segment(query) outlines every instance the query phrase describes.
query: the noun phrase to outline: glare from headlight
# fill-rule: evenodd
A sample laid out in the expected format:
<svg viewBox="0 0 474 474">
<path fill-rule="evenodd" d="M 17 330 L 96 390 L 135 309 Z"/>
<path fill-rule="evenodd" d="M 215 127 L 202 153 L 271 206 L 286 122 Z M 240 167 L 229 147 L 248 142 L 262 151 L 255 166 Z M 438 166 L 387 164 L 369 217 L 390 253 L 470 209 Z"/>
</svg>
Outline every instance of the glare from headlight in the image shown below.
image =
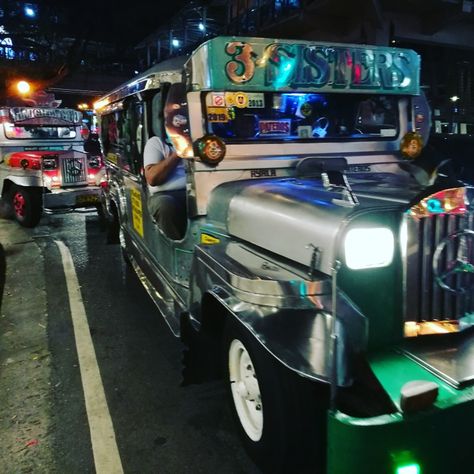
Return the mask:
<svg viewBox="0 0 474 474">
<path fill-rule="evenodd" d="M 391 230 L 387 228 L 355 228 L 348 231 L 344 242 L 345 260 L 348 267 L 355 270 L 359 269 L 383 267 L 387 266 L 392 262 L 394 251 L 394 236 Z"/>
</svg>

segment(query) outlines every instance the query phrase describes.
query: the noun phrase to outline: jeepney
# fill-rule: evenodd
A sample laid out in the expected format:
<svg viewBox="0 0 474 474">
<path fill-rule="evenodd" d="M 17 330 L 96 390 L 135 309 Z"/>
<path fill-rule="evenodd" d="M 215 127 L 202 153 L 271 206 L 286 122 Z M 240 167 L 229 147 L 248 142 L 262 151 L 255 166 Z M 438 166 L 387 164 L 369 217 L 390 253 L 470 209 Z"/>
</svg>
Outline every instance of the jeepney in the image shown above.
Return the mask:
<svg viewBox="0 0 474 474">
<path fill-rule="evenodd" d="M 199 46 L 189 58 L 164 61 L 103 97 L 97 105 L 108 174 L 102 202 L 128 262 L 132 265 L 173 332 L 189 346 L 184 374 L 192 381 L 224 377 L 240 435 L 249 453 L 265 472 L 296 472 L 308 465 L 330 474 L 424 474 L 472 472 L 473 461 L 470 434 L 474 420 L 474 190 L 450 176 L 422 150 L 430 129 L 430 112 L 419 83 L 420 59 L 414 51 L 387 47 L 254 38 L 217 37 Z M 158 227 L 147 210 L 148 192 L 144 178 L 142 152 L 147 139 L 152 136 L 168 137 L 186 165 L 187 229 L 181 240 L 170 240 Z"/>
<path fill-rule="evenodd" d="M 100 184 L 105 181 L 105 169 L 101 154 L 89 154 L 84 151 L 84 139 L 81 134 L 82 124 L 82 113 L 72 109 L 51 107 L 47 105 L 0 107 L 0 187 L 2 197 L 9 207 L 14 217 L 24 227 L 35 227 L 39 222 L 43 211 L 50 212 L 65 211 L 80 208 L 99 208 Z"/>
</svg>

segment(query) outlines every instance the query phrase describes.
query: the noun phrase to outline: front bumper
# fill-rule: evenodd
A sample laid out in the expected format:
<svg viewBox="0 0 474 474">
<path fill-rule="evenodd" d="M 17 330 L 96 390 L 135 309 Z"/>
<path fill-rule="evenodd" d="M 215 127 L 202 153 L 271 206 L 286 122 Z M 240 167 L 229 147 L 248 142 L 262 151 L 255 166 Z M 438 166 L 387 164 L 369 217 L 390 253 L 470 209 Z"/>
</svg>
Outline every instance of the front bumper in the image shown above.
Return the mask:
<svg viewBox="0 0 474 474">
<path fill-rule="evenodd" d="M 327 474 L 395 474 L 399 472 L 406 472 L 424 474 L 463 474 L 474 471 L 474 451 L 472 447 L 472 431 L 474 423 L 474 385 L 463 388 L 454 388 L 403 354 L 389 352 L 380 356 L 371 364 L 380 382 L 391 395 L 393 401 L 397 404 L 400 387 L 409 380 L 428 380 L 437 381 L 439 388 L 438 398 L 432 407 L 412 414 L 396 413 L 364 418 L 351 417 L 337 410 L 328 414 L 328 453 Z M 397 467 L 412 463 L 419 464 L 419 471 L 413 470 L 397 471 Z"/>
<path fill-rule="evenodd" d="M 61 189 L 55 189 L 50 192 L 44 194 L 43 204 L 45 209 L 49 209 L 53 210 L 60 209 L 68 209 L 96 207 L 100 204 L 100 198 L 101 188 L 98 186 L 88 186 L 88 187 Z"/>
</svg>

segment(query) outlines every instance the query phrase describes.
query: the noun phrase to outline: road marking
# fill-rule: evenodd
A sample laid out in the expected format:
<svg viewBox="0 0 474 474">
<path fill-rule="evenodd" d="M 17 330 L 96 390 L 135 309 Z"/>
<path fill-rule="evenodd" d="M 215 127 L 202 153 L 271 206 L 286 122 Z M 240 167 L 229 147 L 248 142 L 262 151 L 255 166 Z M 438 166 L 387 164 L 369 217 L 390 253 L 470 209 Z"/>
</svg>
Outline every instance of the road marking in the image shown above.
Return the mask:
<svg viewBox="0 0 474 474">
<path fill-rule="evenodd" d="M 75 338 L 89 426 L 95 466 L 97 474 L 123 474 L 123 469 L 116 441 L 114 429 L 107 403 L 88 323 L 87 318 L 73 261 L 69 249 L 63 242 L 55 240 L 60 252 L 65 274 Z"/>
</svg>

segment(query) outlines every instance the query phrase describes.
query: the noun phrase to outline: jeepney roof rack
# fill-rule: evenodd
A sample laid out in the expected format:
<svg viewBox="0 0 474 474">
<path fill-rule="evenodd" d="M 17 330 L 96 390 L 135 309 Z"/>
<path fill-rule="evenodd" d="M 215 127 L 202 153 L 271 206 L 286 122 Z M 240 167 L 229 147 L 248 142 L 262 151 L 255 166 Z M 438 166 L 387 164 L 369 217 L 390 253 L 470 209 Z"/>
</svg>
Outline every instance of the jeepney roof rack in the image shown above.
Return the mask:
<svg viewBox="0 0 474 474">
<path fill-rule="evenodd" d="M 175 82 L 182 79 L 184 65 L 188 58 L 187 56 L 177 56 L 158 63 L 136 76 L 131 80 L 126 81 L 100 99 L 102 102 L 105 98 L 110 103 L 120 100 L 126 97 L 146 90 L 159 88 L 162 82 Z"/>
</svg>

